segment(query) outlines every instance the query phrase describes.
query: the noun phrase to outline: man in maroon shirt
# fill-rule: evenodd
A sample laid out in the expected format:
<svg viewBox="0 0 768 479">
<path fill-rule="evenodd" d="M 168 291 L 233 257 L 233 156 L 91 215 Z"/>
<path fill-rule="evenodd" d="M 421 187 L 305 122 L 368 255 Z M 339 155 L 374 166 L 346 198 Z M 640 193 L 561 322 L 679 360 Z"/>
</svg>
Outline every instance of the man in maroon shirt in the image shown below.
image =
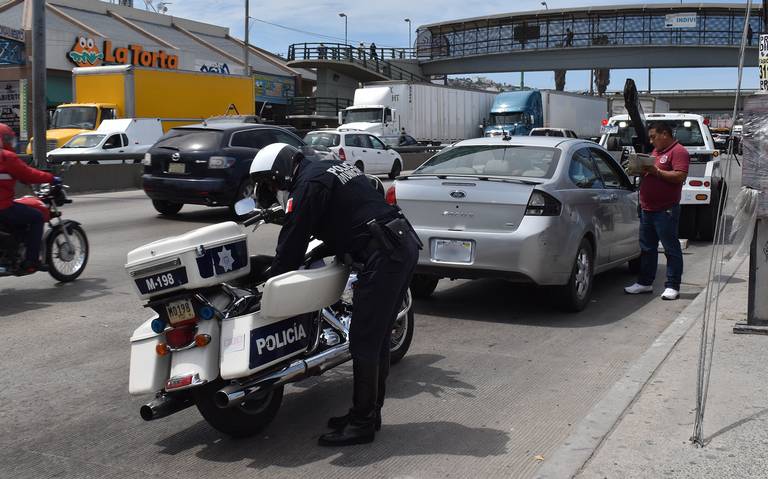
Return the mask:
<svg viewBox="0 0 768 479">
<path fill-rule="evenodd" d="M 5 124 L 0 123 L 0 221 L 10 224 L 20 226 L 30 225 L 26 231 L 24 242 L 26 249 L 25 261 L 21 265 L 22 272 L 33 273 L 40 268 L 39 254 L 43 228 L 43 217 L 41 213 L 33 208 L 13 202 L 15 190 L 15 185 L 17 180 L 30 184 L 47 183 L 53 183 L 60 180 L 51 174 L 27 166 L 15 153 L 16 136 L 13 130 Z"/>
<path fill-rule="evenodd" d="M 629 294 L 652 293 L 658 262 L 658 242 L 662 243 L 667 261 L 667 276 L 664 291 L 661 298 L 665 300 L 678 300 L 683 267 L 683 256 L 678 237 L 678 224 L 680 213 L 680 203 L 682 187 L 687 176 L 690 161 L 688 152 L 674 137 L 671 127 L 667 123 L 658 122 L 649 125 L 649 138 L 654 147 L 652 154 L 656 160 L 653 166 L 645 167 L 640 188 L 640 241 L 641 251 L 639 279 L 636 283 L 625 288 L 625 292 Z"/>
</svg>

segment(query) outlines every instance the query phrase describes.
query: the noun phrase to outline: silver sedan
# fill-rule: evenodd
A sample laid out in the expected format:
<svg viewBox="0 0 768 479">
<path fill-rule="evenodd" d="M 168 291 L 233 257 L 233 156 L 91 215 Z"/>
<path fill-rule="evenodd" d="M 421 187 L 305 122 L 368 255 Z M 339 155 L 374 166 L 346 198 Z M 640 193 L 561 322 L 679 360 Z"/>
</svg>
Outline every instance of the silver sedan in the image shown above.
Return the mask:
<svg viewBox="0 0 768 479">
<path fill-rule="evenodd" d="M 462 141 L 440 152 L 410 174 L 399 178 L 386 193 L 388 201 L 399 205 L 413 224 L 424 245 L 412 285 L 413 294 L 423 297 L 432 294 L 439 278 L 474 278 L 493 277 L 557 287 L 562 306 L 567 310 L 580 311 L 589 303 L 594 275 L 627 262 L 636 264 L 639 256 L 637 197 L 636 188 L 622 169 L 605 149 L 590 141 L 549 137 L 513 137 L 509 139 L 485 138 Z"/>
</svg>

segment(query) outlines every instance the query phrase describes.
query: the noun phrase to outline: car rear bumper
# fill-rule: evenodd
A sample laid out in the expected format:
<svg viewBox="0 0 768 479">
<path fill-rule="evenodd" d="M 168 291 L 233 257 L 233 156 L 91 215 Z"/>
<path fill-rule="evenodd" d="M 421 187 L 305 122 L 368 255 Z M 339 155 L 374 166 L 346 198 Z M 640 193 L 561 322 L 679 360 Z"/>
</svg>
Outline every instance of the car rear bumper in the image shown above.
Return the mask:
<svg viewBox="0 0 768 479">
<path fill-rule="evenodd" d="M 226 178 L 207 178 L 197 179 L 193 178 L 161 177 L 145 174 L 142 178 L 143 189 L 151 200 L 163 200 L 177 203 L 206 205 L 211 206 L 222 206 L 231 204 L 236 197 L 238 185 Z"/>
<path fill-rule="evenodd" d="M 565 226 L 562 217 L 526 217 L 516 230 L 507 232 L 453 231 L 415 227 L 424 247 L 420 253 L 416 272 L 457 279 L 471 279 L 489 277 L 502 278 L 517 282 L 527 282 L 542 285 L 561 285 L 567 283 L 571 270 L 576 247 L 568 244 L 570 238 L 577 238 Z M 446 239 L 472 241 L 474 245 L 471 261 L 467 263 L 451 263 L 434 260 L 435 239 Z"/>
</svg>

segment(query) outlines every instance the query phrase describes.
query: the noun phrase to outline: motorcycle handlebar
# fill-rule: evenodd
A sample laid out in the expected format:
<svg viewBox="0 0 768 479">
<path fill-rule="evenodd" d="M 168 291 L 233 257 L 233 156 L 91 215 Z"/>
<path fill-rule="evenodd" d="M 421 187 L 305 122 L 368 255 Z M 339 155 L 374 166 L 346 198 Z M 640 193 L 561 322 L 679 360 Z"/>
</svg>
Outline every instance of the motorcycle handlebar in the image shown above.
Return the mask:
<svg viewBox="0 0 768 479">
<path fill-rule="evenodd" d="M 267 223 L 273 221 L 282 215 L 283 211 L 282 206 L 278 205 L 272 207 L 260 210 L 259 210 L 251 217 L 243 221 L 243 226 L 249 226 L 257 223 L 263 221 Z"/>
</svg>

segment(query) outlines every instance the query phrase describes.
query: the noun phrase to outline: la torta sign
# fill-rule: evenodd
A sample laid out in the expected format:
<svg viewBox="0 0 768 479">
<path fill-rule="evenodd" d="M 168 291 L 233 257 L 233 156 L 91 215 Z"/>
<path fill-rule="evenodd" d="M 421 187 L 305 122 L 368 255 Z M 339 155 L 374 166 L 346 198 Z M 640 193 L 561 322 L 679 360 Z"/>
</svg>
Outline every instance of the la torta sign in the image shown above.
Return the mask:
<svg viewBox="0 0 768 479">
<path fill-rule="evenodd" d="M 101 51 L 92 38 L 80 36 L 76 38 L 74 46 L 67 55 L 70 60 L 79 67 L 96 66 L 103 64 L 117 64 L 134 65 L 146 67 L 170 69 L 178 69 L 179 60 L 177 55 L 169 54 L 162 50 L 155 51 L 145 50 L 141 45 L 130 44 L 126 47 L 113 47 L 112 42 L 108 40 L 103 41 L 103 47 Z"/>
</svg>

